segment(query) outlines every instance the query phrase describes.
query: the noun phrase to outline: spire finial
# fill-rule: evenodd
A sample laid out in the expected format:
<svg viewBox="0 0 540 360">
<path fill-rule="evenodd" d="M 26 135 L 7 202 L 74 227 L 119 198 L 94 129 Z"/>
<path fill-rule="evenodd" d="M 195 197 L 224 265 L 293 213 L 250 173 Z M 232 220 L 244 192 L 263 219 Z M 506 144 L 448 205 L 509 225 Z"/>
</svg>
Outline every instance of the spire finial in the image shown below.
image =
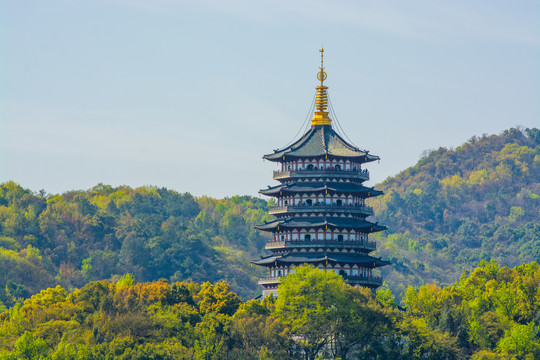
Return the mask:
<svg viewBox="0 0 540 360">
<path fill-rule="evenodd" d="M 321 58 L 320 72 L 317 74 L 317 78 L 320 82 L 320 85 L 316 87 L 317 91 L 316 100 L 316 110 L 315 115 L 312 120 L 312 125 L 331 125 L 331 120 L 328 116 L 327 108 L 328 100 L 326 91 L 328 87 L 324 85 L 324 80 L 326 80 L 327 76 L 326 72 L 324 70 L 323 58 L 324 54 L 324 50 L 322 47 L 320 50 Z"/>
<path fill-rule="evenodd" d="M 321 84 L 320 86 L 323 86 L 323 83 L 327 76 L 327 75 L 324 71 L 323 60 L 324 52 L 324 48 L 319 49 L 321 56 L 321 62 L 320 71 L 317 76 L 318 79 L 320 80 Z"/>
</svg>

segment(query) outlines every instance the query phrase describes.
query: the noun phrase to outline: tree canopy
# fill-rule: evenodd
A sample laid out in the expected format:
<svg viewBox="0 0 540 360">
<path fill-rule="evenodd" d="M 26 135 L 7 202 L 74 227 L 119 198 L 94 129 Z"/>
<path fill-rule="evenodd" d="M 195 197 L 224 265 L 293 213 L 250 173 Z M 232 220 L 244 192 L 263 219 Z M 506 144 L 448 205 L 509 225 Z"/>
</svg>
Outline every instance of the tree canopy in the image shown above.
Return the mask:
<svg viewBox="0 0 540 360">
<path fill-rule="evenodd" d="M 302 266 L 281 281 L 277 300 L 271 297 L 243 302 L 226 282 L 211 283 L 177 282 L 171 284 L 166 281 L 135 283 L 126 280 L 130 275 L 116 282 L 95 281 L 70 292 L 59 286 L 46 289 L 0 314 L 0 359 L 191 359 L 342 359 L 497 359 L 537 359 L 540 355 L 540 266 L 536 263 L 526 264 L 512 269 L 485 262 L 472 272 L 463 274 L 458 282 L 445 288 L 430 284 L 406 289 L 405 310 L 397 307 L 388 288 L 374 293 L 370 289 L 350 287 L 337 274 Z"/>
</svg>

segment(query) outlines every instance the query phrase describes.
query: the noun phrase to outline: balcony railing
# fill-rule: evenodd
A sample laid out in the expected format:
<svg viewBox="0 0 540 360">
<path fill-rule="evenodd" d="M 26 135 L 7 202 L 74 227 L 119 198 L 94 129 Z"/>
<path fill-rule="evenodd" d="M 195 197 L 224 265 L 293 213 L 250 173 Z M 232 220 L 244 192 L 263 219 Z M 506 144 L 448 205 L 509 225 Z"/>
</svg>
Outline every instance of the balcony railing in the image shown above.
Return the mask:
<svg viewBox="0 0 540 360">
<path fill-rule="evenodd" d="M 355 248 L 371 250 L 376 250 L 376 241 L 362 240 L 363 241 L 352 240 L 286 240 L 283 241 L 275 241 L 267 242 L 265 248 L 267 249 L 290 248 L 321 247 L 326 246 L 330 247 L 347 248 Z"/>
<path fill-rule="evenodd" d="M 364 180 L 369 180 L 369 172 L 367 169 L 357 170 L 350 170 L 340 169 L 338 170 L 330 168 L 324 169 L 320 169 L 312 168 L 314 169 L 290 170 L 283 171 L 279 170 L 273 171 L 273 178 L 276 179 L 287 178 L 293 176 L 305 177 L 312 176 L 321 176 L 327 175 L 349 177 L 358 177 Z"/>
<path fill-rule="evenodd" d="M 331 212 L 339 212 L 358 213 L 370 215 L 373 215 L 373 208 L 369 206 L 363 205 L 347 205 L 349 204 L 339 205 L 335 204 L 315 203 L 309 206 L 306 202 L 301 205 L 283 206 L 275 206 L 269 208 L 269 214 L 278 214 L 288 212 L 302 212 L 307 211 L 312 212 L 316 211 Z"/>
</svg>

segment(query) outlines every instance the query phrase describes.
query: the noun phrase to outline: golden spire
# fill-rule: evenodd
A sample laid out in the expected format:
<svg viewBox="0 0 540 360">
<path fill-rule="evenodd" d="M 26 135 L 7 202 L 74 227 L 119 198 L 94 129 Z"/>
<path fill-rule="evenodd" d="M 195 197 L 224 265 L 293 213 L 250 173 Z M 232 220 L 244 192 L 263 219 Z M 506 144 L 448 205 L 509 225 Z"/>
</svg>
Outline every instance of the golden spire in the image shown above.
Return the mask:
<svg viewBox="0 0 540 360">
<path fill-rule="evenodd" d="M 320 80 L 320 86 L 316 87 L 317 91 L 316 100 L 316 108 L 315 115 L 312 119 L 312 125 L 331 125 L 331 120 L 328 116 L 327 105 L 328 107 L 328 102 L 327 91 L 328 87 L 323 84 L 327 77 L 327 75 L 324 71 L 323 61 L 324 49 L 322 48 L 320 49 L 321 57 L 321 64 L 319 73 L 317 75 L 318 80 Z"/>
</svg>

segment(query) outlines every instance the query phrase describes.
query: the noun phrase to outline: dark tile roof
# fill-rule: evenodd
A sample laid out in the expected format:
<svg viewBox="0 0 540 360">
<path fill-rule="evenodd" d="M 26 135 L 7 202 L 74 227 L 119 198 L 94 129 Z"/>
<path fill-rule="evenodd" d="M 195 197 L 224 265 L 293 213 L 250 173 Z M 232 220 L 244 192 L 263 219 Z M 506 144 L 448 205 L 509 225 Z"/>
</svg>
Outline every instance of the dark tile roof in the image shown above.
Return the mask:
<svg viewBox="0 0 540 360">
<path fill-rule="evenodd" d="M 317 253 L 289 253 L 281 255 L 272 255 L 263 257 L 257 260 L 253 260 L 252 263 L 256 265 L 270 265 L 274 263 L 283 264 L 324 263 L 328 262 L 329 263 L 355 264 L 361 266 L 378 267 L 390 264 L 391 263 L 368 255 L 362 254 L 332 253 L 323 253 L 319 252 Z"/>
<path fill-rule="evenodd" d="M 379 160 L 379 157 L 368 153 L 367 151 L 361 150 L 353 146 L 348 143 L 334 131 L 330 125 L 317 125 L 313 127 L 298 140 L 291 145 L 279 150 L 275 150 L 273 154 L 264 155 L 263 158 L 272 161 L 279 161 L 289 158 L 319 157 L 324 156 L 348 158 L 354 158 L 358 161 L 365 162 L 369 162 Z"/>
<path fill-rule="evenodd" d="M 328 217 L 295 217 L 291 218 L 280 219 L 261 225 L 256 226 L 256 229 L 267 231 L 271 231 L 275 230 L 279 227 L 291 229 L 292 228 L 321 228 L 327 226 L 331 228 L 348 228 L 363 229 L 367 232 L 374 232 L 386 230 L 386 227 L 365 220 L 360 218 L 350 218 Z"/>
<path fill-rule="evenodd" d="M 331 182 L 294 182 L 296 183 L 282 184 L 260 190 L 260 194 L 271 196 L 279 194 L 280 192 L 291 193 L 307 193 L 318 192 L 327 190 L 331 192 L 346 193 L 365 193 L 369 197 L 381 195 L 382 191 L 375 190 L 372 188 L 363 186 L 359 183 Z"/>
</svg>

